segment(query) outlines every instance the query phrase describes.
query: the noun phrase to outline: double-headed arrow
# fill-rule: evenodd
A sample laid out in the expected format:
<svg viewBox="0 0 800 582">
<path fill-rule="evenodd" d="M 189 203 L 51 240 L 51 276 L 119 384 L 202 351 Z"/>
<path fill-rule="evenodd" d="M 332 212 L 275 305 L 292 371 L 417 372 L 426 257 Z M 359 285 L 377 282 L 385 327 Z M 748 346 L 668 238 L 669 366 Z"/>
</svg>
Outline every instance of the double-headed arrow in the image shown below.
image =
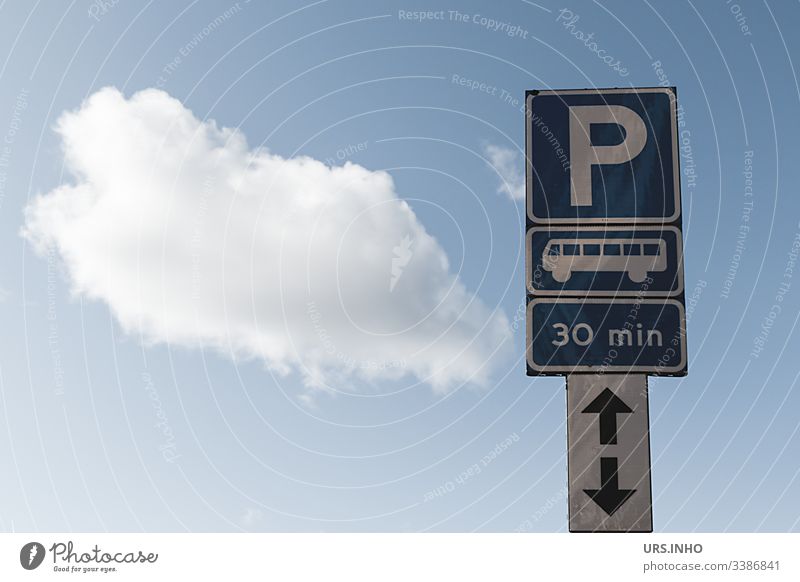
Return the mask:
<svg viewBox="0 0 800 582">
<path fill-rule="evenodd" d="M 605 388 L 587 407 L 582 410 L 582 413 L 599 413 L 600 444 L 617 444 L 617 424 L 616 415 L 619 413 L 633 413 L 632 409 L 613 393 L 609 388 Z"/>
<path fill-rule="evenodd" d="M 637 490 L 620 490 L 618 482 L 618 459 L 614 457 L 601 457 L 601 489 L 584 489 L 585 493 L 608 515 L 613 515 Z M 633 412 L 631 408 L 607 387 L 581 412 L 599 414 L 599 429 L 600 445 L 617 444 L 617 414 L 628 414 Z"/>
<path fill-rule="evenodd" d="M 601 485 L 600 489 L 584 489 L 585 493 L 610 516 L 614 514 L 637 490 L 629 490 L 619 489 L 618 480 L 618 459 L 615 457 L 601 457 Z"/>
</svg>

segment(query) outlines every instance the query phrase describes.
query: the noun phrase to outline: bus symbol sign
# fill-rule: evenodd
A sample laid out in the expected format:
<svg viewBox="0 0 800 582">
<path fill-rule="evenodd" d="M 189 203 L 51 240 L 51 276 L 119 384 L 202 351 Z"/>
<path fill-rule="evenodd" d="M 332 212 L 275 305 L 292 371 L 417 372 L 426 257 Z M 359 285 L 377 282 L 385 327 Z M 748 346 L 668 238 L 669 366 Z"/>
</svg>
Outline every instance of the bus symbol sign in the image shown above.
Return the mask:
<svg viewBox="0 0 800 582">
<path fill-rule="evenodd" d="M 632 239 L 622 243 L 614 241 L 610 244 L 604 239 L 579 238 L 575 239 L 564 238 L 549 241 L 541 258 L 545 269 L 551 272 L 555 280 L 564 283 L 571 277 L 572 272 L 593 272 L 600 271 L 626 273 L 632 281 L 639 283 L 646 281 L 648 271 L 659 272 L 666 270 L 666 245 L 662 239 Z"/>
<path fill-rule="evenodd" d="M 527 281 L 529 294 L 537 296 L 616 296 L 669 297 L 679 295 L 683 290 L 681 235 L 675 227 L 598 228 L 552 227 L 535 227 L 528 230 L 526 245 L 528 274 Z"/>
</svg>

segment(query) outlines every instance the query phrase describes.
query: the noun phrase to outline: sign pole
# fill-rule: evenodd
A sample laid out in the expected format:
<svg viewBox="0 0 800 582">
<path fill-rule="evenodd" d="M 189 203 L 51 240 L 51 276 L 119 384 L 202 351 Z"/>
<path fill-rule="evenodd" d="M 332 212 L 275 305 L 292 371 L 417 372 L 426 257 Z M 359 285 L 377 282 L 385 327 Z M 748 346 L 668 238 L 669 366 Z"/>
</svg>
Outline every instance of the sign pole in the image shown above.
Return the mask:
<svg viewBox="0 0 800 582">
<path fill-rule="evenodd" d="M 569 531 L 574 532 L 652 532 L 652 498 L 650 472 L 649 422 L 647 376 L 643 374 L 622 375 L 575 374 L 567 376 L 567 413 L 569 504 Z"/>
<path fill-rule="evenodd" d="M 526 237 L 527 344 L 526 369 L 528 376 L 566 376 L 567 407 L 569 531 L 574 532 L 649 532 L 653 530 L 648 398 L 648 375 L 686 376 L 687 368 L 677 95 L 675 87 L 631 87 L 600 89 L 533 90 L 526 92 Z"/>
</svg>

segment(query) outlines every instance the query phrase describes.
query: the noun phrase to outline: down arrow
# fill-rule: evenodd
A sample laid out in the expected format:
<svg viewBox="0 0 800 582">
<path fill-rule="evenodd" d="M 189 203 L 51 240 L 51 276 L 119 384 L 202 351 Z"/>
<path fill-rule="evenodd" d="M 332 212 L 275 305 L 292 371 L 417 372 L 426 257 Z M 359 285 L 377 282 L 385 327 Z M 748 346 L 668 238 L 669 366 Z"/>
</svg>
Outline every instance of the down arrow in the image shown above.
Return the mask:
<svg viewBox="0 0 800 582">
<path fill-rule="evenodd" d="M 615 457 L 601 457 L 601 488 L 596 490 L 584 489 L 584 492 L 606 513 L 610 516 L 614 514 L 637 490 L 623 490 L 619 489 L 618 480 L 618 459 Z"/>
<path fill-rule="evenodd" d="M 616 414 L 621 413 L 633 413 L 632 409 L 623 401 L 612 392 L 609 388 L 605 388 L 586 408 L 582 410 L 582 413 L 599 413 L 600 444 L 617 444 L 617 425 Z"/>
</svg>

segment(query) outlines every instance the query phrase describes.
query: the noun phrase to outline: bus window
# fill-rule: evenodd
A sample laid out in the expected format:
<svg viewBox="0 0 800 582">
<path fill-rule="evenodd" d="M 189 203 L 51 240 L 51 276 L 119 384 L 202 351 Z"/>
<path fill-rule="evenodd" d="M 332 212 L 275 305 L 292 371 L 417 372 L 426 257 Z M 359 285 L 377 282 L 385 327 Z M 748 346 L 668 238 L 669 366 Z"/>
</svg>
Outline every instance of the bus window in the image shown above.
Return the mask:
<svg viewBox="0 0 800 582">
<path fill-rule="evenodd" d="M 575 255 L 579 256 L 578 245 L 576 244 L 563 244 L 563 254 L 566 256 L 571 256 Z"/>
<path fill-rule="evenodd" d="M 600 244 L 583 244 L 583 256 L 600 256 Z"/>
<path fill-rule="evenodd" d="M 644 255 L 653 256 L 659 256 L 659 244 L 644 244 Z"/>
<path fill-rule="evenodd" d="M 548 251 L 548 256 L 556 256 L 560 255 L 560 245 L 558 244 L 555 244 L 551 245 Z"/>
<path fill-rule="evenodd" d="M 636 255 L 640 255 L 641 251 L 640 244 L 624 244 L 624 254 L 627 256 Z"/>
<path fill-rule="evenodd" d="M 605 244 L 603 250 L 603 255 L 609 255 L 618 256 L 621 254 L 620 249 L 620 244 Z"/>
</svg>

